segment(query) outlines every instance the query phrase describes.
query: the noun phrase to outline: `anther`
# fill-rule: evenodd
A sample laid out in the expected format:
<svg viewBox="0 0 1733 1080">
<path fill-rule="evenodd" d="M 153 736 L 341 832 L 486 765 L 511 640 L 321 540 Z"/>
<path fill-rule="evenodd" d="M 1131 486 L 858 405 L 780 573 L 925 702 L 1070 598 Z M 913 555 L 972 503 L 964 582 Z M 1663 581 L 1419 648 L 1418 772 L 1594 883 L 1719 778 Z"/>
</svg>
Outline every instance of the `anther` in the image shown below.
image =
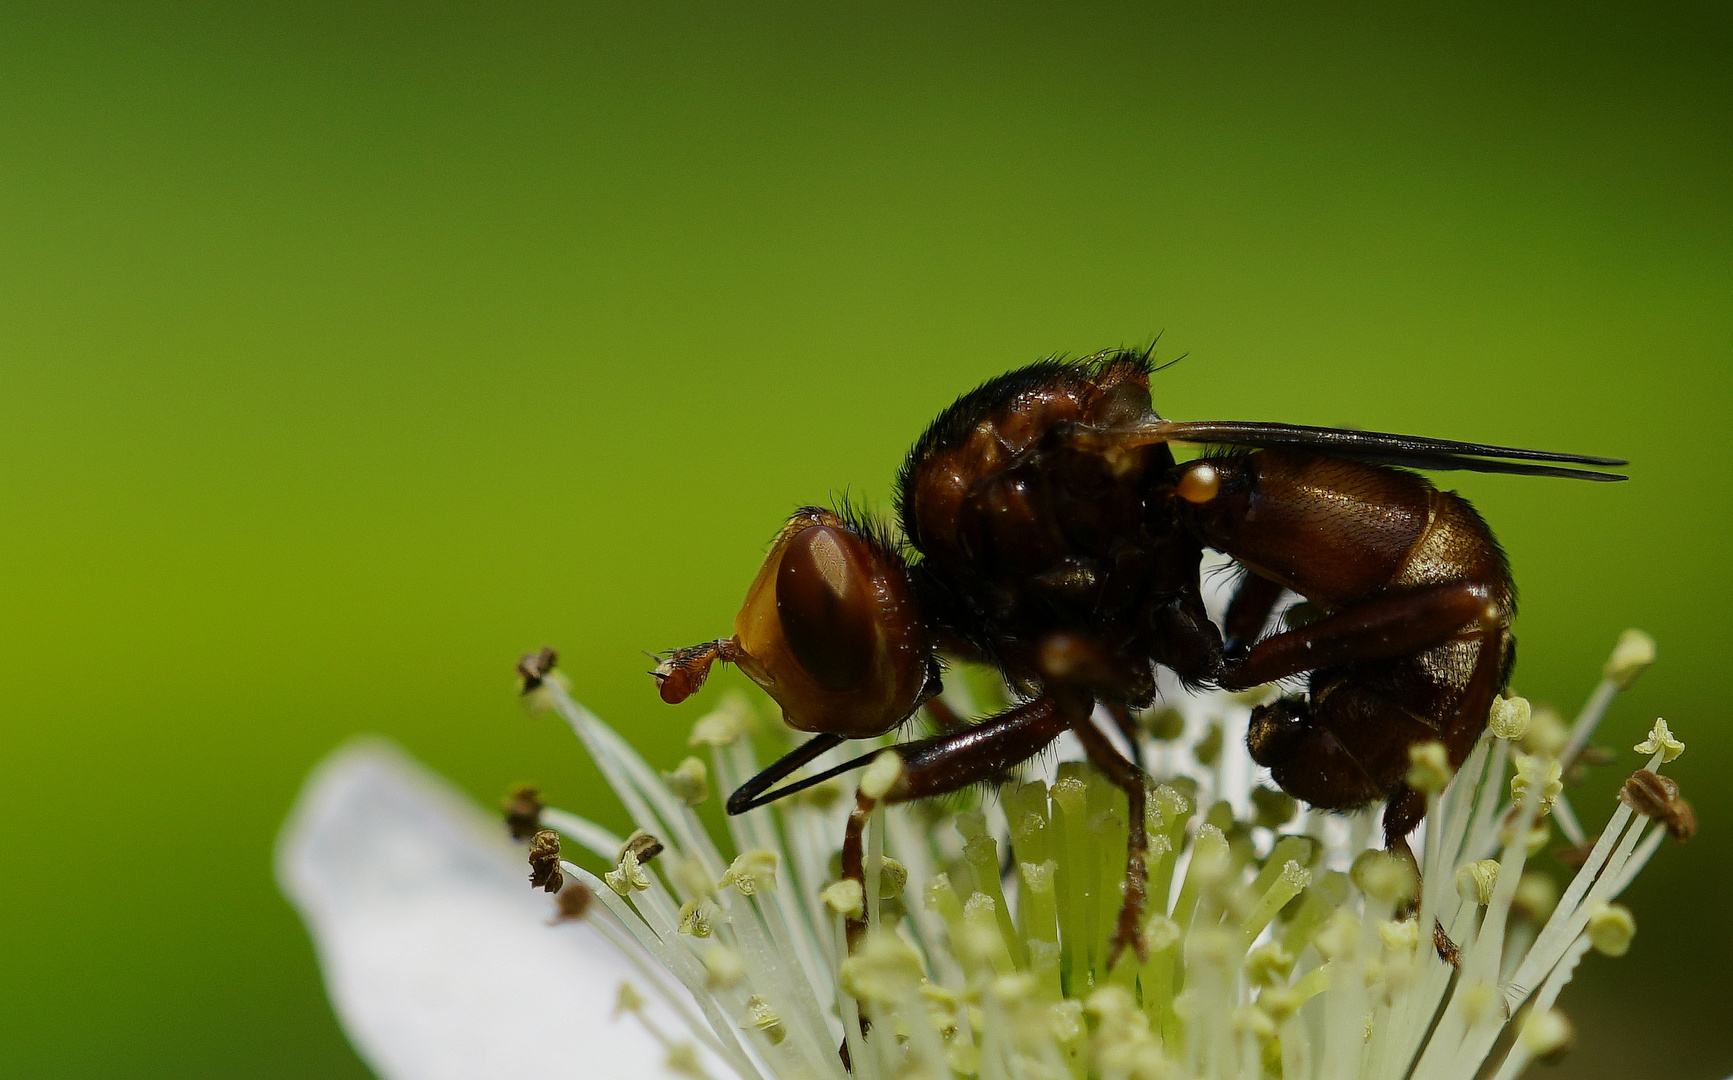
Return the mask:
<svg viewBox="0 0 1733 1080">
<path fill-rule="evenodd" d="M 502 803 L 502 810 L 509 833 L 514 840 L 523 841 L 530 839 L 540 827 L 539 816 L 545 805 L 540 798 L 538 789 L 530 785 L 521 785 L 513 790 Z"/>
<path fill-rule="evenodd" d="M 582 919 L 588 911 L 594 901 L 594 894 L 583 882 L 574 880 L 566 883 L 556 896 L 562 919 Z"/>
<path fill-rule="evenodd" d="M 559 894 L 564 880 L 560 868 L 560 836 L 553 830 L 543 829 L 538 831 L 530 838 L 529 863 L 531 869 L 530 880 L 532 887 L 540 888 L 549 893 Z"/>
<path fill-rule="evenodd" d="M 1675 840 L 1682 842 L 1688 841 L 1696 834 L 1697 822 L 1690 804 L 1680 797 L 1677 783 L 1671 778 L 1643 769 L 1633 774 L 1620 789 L 1617 797 L 1636 812 L 1664 823 Z"/>
<path fill-rule="evenodd" d="M 733 885 L 743 895 L 749 896 L 775 887 L 775 872 L 778 860 L 777 854 L 771 850 L 759 848 L 750 850 L 736 857 L 717 884 L 723 889 Z"/>
<path fill-rule="evenodd" d="M 1545 922 L 1556 906 L 1559 899 L 1559 890 L 1553 879 L 1545 874 L 1530 871 L 1523 874 L 1514 893 L 1511 910 L 1516 916 L 1527 919 L 1537 924 Z"/>
<path fill-rule="evenodd" d="M 885 797 L 904 777 L 905 769 L 902 757 L 893 751 L 884 751 L 877 755 L 863 773 L 858 788 L 860 794 L 869 799 L 877 800 Z"/>
<path fill-rule="evenodd" d="M 1140 719 L 1141 725 L 1150 738 L 1160 741 L 1171 741 L 1180 737 L 1184 730 L 1185 720 L 1183 713 L 1173 707 L 1165 707 L 1144 713 Z"/>
<path fill-rule="evenodd" d="M 1211 768 L 1220 756 L 1223 745 L 1223 729 L 1219 723 L 1212 723 L 1204 735 L 1192 748 L 1193 755 L 1200 765 Z"/>
<path fill-rule="evenodd" d="M 713 918 L 721 912 L 709 899 L 699 899 L 686 902 L 679 908 L 677 932 L 685 935 L 702 938 L 710 937 L 714 931 Z"/>
<path fill-rule="evenodd" d="M 747 1009 L 752 1027 L 761 1032 L 773 1046 L 781 1043 L 786 1037 L 786 1028 L 779 1016 L 765 998 L 759 995 L 754 995 L 748 1000 Z"/>
<path fill-rule="evenodd" d="M 670 791 L 687 806 L 696 807 L 705 801 L 708 795 L 708 771 L 703 761 L 695 757 L 688 756 L 682 760 L 673 772 L 665 772 L 661 774 Z"/>
<path fill-rule="evenodd" d="M 613 1018 L 617 1020 L 621 1016 L 629 1013 L 634 1014 L 638 1013 L 645 1005 L 644 999 L 629 982 L 622 982 L 618 992 Z"/>
<path fill-rule="evenodd" d="M 1634 917 L 1626 906 L 1614 903 L 1601 905 L 1592 912 L 1585 928 L 1593 947 L 1602 954 L 1612 957 L 1623 956 L 1628 950 L 1635 931 Z"/>
<path fill-rule="evenodd" d="M 1500 866 L 1496 860 L 1489 859 L 1466 864 L 1458 868 L 1455 883 L 1459 895 L 1464 901 L 1483 906 L 1489 905 L 1496 883 Z"/>
<path fill-rule="evenodd" d="M 1258 786 L 1251 790 L 1250 797 L 1255 809 L 1255 824 L 1274 830 L 1292 820 L 1298 812 L 1298 803 L 1292 796 L 1280 791 Z"/>
<path fill-rule="evenodd" d="M 1445 746 L 1436 740 L 1409 746 L 1410 767 L 1406 777 L 1407 786 L 1430 795 L 1437 794 L 1447 786 L 1453 774 Z"/>
<path fill-rule="evenodd" d="M 1604 668 L 1603 676 L 1621 690 L 1627 689 L 1645 669 L 1655 661 L 1657 653 L 1656 643 L 1651 636 L 1641 630 L 1629 629 L 1622 634 Z"/>
<path fill-rule="evenodd" d="M 1562 791 L 1561 766 L 1557 760 L 1541 758 L 1537 755 L 1516 754 L 1515 759 L 1515 774 L 1511 781 L 1512 798 L 1514 803 L 1520 805 L 1532 789 L 1537 793 L 1537 812 L 1543 813 L 1549 810 Z"/>
<path fill-rule="evenodd" d="M 1512 741 L 1521 740 L 1528 730 L 1532 715 L 1531 705 L 1527 699 L 1519 696 L 1495 698 L 1490 709 L 1488 727 L 1496 737 Z"/>
<path fill-rule="evenodd" d="M 1417 884 L 1417 875 L 1410 861 L 1385 851 L 1364 851 L 1356 858 L 1350 870 L 1350 880 L 1367 896 L 1389 903 L 1399 902 L 1412 895 Z"/>
<path fill-rule="evenodd" d="M 832 912 L 851 918 L 858 919 L 862 917 L 864 910 L 864 889 L 860 882 L 852 879 L 844 879 L 832 883 L 821 892 L 820 898 Z"/>
<path fill-rule="evenodd" d="M 694 725 L 688 739 L 688 746 L 708 745 L 714 747 L 728 746 L 738 740 L 745 732 L 747 706 L 744 700 L 731 697 L 722 702 L 718 708 L 702 716 Z"/>
<path fill-rule="evenodd" d="M 1393 953 L 1404 956 L 1413 954 L 1417 948 L 1420 938 L 1418 920 L 1413 918 L 1402 920 L 1385 920 L 1380 922 L 1377 928 L 1380 939 L 1385 948 Z"/>
<path fill-rule="evenodd" d="M 522 655 L 516 669 L 521 681 L 521 693 L 526 695 L 540 689 L 549 673 L 555 668 L 558 658 L 556 651 L 550 647 L 545 646 L 536 652 Z"/>
<path fill-rule="evenodd" d="M 1671 762 L 1683 753 L 1686 744 L 1676 738 L 1670 730 L 1664 718 L 1657 718 L 1647 738 L 1633 748 L 1639 753 L 1652 755 L 1660 753 L 1662 762 Z"/>
<path fill-rule="evenodd" d="M 623 897 L 627 897 L 634 891 L 644 891 L 649 889 L 651 884 L 648 876 L 644 872 L 629 844 L 622 853 L 616 869 L 603 875 L 603 880 L 614 892 Z"/>
<path fill-rule="evenodd" d="M 1529 753 L 1547 757 L 1558 758 L 1570 741 L 1570 730 L 1556 711 L 1545 705 L 1531 709 L 1529 725 L 1520 740 L 1521 748 Z"/>
<path fill-rule="evenodd" d="M 620 855 L 622 859 L 628 854 L 632 854 L 640 865 L 649 863 L 665 849 L 660 839 L 640 829 L 634 831 L 623 844 Z"/>
<path fill-rule="evenodd" d="M 1518 1036 L 1524 1048 L 1543 1062 L 1556 1063 L 1570 1048 L 1574 1041 L 1574 1029 L 1564 1014 L 1555 1008 L 1532 1014 L 1524 1022 Z"/>
<path fill-rule="evenodd" d="M 731 988 L 745 981 L 748 974 L 743 957 L 736 951 L 728 946 L 717 944 L 702 953 L 700 958 L 706 969 L 708 986 L 714 990 Z"/>
</svg>

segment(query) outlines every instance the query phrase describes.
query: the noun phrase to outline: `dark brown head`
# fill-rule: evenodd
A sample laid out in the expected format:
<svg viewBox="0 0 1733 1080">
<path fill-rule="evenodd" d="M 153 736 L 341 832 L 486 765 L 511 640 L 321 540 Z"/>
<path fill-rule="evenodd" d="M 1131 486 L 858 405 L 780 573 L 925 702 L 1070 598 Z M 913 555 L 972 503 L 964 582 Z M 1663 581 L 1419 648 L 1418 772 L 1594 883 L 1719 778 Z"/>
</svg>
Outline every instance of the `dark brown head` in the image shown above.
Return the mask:
<svg viewBox="0 0 1733 1080">
<path fill-rule="evenodd" d="M 796 513 L 779 533 L 736 618 L 734 638 L 676 652 L 656 671 L 665 700 L 679 701 L 699 687 L 712 661 L 733 662 L 779 703 L 791 728 L 863 739 L 887 732 L 906 719 L 927 695 L 933 655 L 901 556 L 886 540 L 828 510 L 807 507 Z"/>
</svg>

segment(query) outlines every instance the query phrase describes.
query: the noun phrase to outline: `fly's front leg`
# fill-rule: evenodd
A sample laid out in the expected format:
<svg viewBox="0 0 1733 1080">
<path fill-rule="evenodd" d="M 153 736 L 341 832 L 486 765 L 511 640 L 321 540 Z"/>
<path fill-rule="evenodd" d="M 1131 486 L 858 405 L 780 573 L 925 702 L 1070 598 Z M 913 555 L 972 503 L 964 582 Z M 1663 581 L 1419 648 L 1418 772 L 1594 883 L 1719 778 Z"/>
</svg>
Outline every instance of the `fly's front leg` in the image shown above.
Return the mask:
<svg viewBox="0 0 1733 1080">
<path fill-rule="evenodd" d="M 972 785 L 996 779 L 1007 770 L 1036 755 L 1069 727 L 1054 699 L 1043 697 L 1017 706 L 973 726 L 894 746 L 869 758 L 847 763 L 830 772 L 857 767 L 888 752 L 901 758 L 897 778 L 883 791 L 859 790 L 846 827 L 842 855 L 842 878 L 857 882 L 862 888 L 862 916 L 844 920 L 848 953 L 854 954 L 867 931 L 863 841 L 865 829 L 877 807 L 952 793 Z M 846 1070 L 853 1072 L 846 1039 L 838 1050 Z M 869 1021 L 863 1013 L 860 1023 L 863 1035 L 868 1030 Z"/>
<path fill-rule="evenodd" d="M 971 727 L 895 746 L 881 753 L 894 753 L 902 760 L 898 778 L 882 793 L 859 792 L 847 825 L 842 854 L 843 878 L 864 884 L 863 834 L 867 823 L 877 807 L 951 793 L 992 779 L 1038 753 L 1069 727 L 1053 699 L 1044 697 L 1017 706 Z M 848 920 L 846 925 L 848 948 L 852 954 L 866 930 L 865 918 Z"/>
</svg>

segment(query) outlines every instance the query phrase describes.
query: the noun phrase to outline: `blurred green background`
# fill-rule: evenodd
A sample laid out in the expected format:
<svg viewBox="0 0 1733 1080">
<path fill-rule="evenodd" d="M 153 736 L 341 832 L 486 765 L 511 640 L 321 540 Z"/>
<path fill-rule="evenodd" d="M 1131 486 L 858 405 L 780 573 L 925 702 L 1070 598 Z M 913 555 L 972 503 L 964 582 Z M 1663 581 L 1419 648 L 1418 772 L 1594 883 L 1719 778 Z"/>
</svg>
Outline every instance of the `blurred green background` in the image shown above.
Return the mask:
<svg viewBox="0 0 1733 1080">
<path fill-rule="evenodd" d="M 1722 1076 L 1733 1069 L 1725 975 L 1733 961 L 1733 797 L 1721 779 L 1733 742 L 1725 708 L 1733 320 L 1733 42 L 1727 6 L 1387 8 L 804 7 L 292 4 L 0 6 L 0 839 L 6 871 L 0 920 L 0 1064 L 14 1077 L 365 1076 L 325 1003 L 306 937 L 270 877 L 272 836 L 308 767 L 355 731 L 384 732 L 488 802 L 515 780 L 538 779 L 558 802 L 621 823 L 576 744 L 553 721 L 520 713 L 509 671 L 520 651 L 555 643 L 582 698 L 668 763 L 699 707 L 658 704 L 641 653 L 722 633 L 782 516 L 845 488 L 883 507 L 901 454 L 935 411 L 979 380 L 1044 355 L 1162 339 L 1156 406 L 1167 415 L 1338 423 L 1631 457 L 1633 482 L 1616 487 L 1501 477 L 1446 478 L 1497 525 L 1524 589 L 1518 690 L 1574 710 L 1626 625 L 1654 632 L 1662 660 L 1615 708 L 1602 741 L 1627 748 L 1659 712 L 1691 743 L 1675 771 L 1704 824 L 1691 847 L 1666 847 L 1629 897 L 1640 931 L 1627 959 L 1592 958 L 1563 1001 L 1582 1034 L 1557 1077 Z M 1591 821 L 1610 810 L 1611 776 L 1578 797 Z"/>
</svg>

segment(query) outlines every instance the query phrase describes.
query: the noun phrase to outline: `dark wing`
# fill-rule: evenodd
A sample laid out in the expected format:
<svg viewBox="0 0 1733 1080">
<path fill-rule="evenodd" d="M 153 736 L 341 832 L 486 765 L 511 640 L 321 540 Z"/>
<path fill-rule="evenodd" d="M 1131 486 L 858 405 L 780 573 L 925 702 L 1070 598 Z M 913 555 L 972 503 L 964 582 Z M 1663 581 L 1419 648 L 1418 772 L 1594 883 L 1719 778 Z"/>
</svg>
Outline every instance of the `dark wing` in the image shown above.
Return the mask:
<svg viewBox="0 0 1733 1080">
<path fill-rule="evenodd" d="M 1628 463 L 1622 459 L 1558 453 L 1386 433 L 1287 424 L 1228 421 L 1181 422 L 1162 420 L 1155 425 L 1166 440 L 1259 448 L 1306 450 L 1331 456 L 1423 470 L 1458 470 L 1619 482 L 1628 478 L 1623 475 L 1533 462 L 1617 467 Z"/>
</svg>

